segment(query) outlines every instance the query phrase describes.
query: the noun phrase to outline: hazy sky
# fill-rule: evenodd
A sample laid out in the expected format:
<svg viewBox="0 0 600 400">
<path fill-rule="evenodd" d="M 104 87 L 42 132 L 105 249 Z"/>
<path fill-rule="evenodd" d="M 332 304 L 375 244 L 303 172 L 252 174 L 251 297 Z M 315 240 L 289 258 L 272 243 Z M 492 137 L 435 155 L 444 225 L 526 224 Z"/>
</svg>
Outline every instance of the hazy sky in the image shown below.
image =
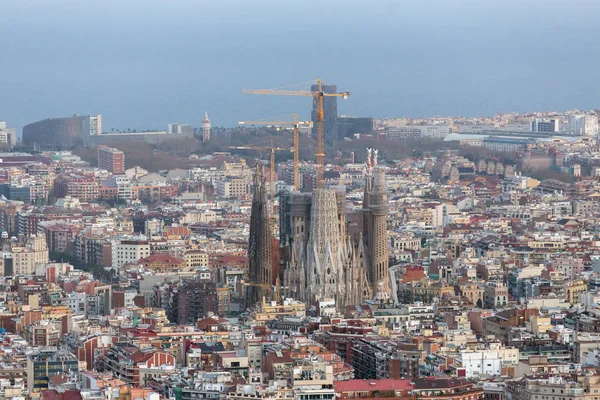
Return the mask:
<svg viewBox="0 0 600 400">
<path fill-rule="evenodd" d="M 199 126 L 206 109 L 215 126 L 232 126 L 239 120 L 282 116 L 296 112 L 308 119 L 311 104 L 308 98 L 240 95 L 241 88 L 270 88 L 321 78 L 353 93 L 349 100 L 340 103 L 339 113 L 372 117 L 452 115 L 489 115 L 499 112 L 599 107 L 600 81 L 600 0 L 275 0 L 0 0 L 0 119 L 19 129 L 26 124 L 43 118 L 84 114 L 103 114 L 105 128 L 165 129 L 168 122 L 184 122 Z"/>
</svg>

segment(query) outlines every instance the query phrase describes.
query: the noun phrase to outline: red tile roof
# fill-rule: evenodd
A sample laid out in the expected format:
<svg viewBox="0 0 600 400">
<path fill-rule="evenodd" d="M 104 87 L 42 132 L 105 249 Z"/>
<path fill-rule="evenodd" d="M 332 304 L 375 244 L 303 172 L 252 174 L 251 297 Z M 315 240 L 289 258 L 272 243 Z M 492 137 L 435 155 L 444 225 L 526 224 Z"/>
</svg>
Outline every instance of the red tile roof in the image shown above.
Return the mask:
<svg viewBox="0 0 600 400">
<path fill-rule="evenodd" d="M 197 321 L 197 327 L 202 330 L 217 325 L 225 324 L 229 321 L 228 320 L 218 317 L 214 318 L 211 317 L 203 319 Z"/>
<path fill-rule="evenodd" d="M 79 390 L 73 389 L 72 389 L 65 391 L 65 393 L 63 395 L 63 400 L 82 400 L 81 392 Z"/>
<path fill-rule="evenodd" d="M 67 375 L 59 374 L 50 378 L 51 381 L 56 385 L 61 385 L 68 382 L 69 380 Z"/>
<path fill-rule="evenodd" d="M 45 390 L 47 391 L 42 391 L 42 396 L 40 397 L 44 400 L 60 400 L 62 399 L 62 395 L 55 390 Z"/>
<path fill-rule="evenodd" d="M 170 255 L 160 254 L 154 254 L 150 256 L 145 258 L 140 259 L 138 262 L 143 264 L 148 263 L 157 263 L 178 264 L 182 264 L 184 261 L 181 259 Z"/>
<path fill-rule="evenodd" d="M 146 352 L 141 350 L 129 356 L 129 358 L 135 363 L 144 362 L 148 360 L 154 356 L 155 352 Z"/>
<path fill-rule="evenodd" d="M 334 388 L 336 393 L 351 392 L 361 392 L 384 391 L 409 391 L 413 389 L 409 379 L 375 379 L 371 380 L 351 379 L 353 380 L 339 381 L 334 381 Z"/>
<path fill-rule="evenodd" d="M 420 378 L 416 378 L 412 381 L 414 381 L 415 389 L 446 389 L 454 387 L 468 385 L 469 383 L 464 379 L 457 379 L 446 377 L 422 377 Z"/>
<path fill-rule="evenodd" d="M 168 236 L 190 236 L 191 232 L 190 231 L 187 227 L 181 226 L 174 226 L 176 227 L 171 227 L 166 230 L 165 235 Z"/>
</svg>

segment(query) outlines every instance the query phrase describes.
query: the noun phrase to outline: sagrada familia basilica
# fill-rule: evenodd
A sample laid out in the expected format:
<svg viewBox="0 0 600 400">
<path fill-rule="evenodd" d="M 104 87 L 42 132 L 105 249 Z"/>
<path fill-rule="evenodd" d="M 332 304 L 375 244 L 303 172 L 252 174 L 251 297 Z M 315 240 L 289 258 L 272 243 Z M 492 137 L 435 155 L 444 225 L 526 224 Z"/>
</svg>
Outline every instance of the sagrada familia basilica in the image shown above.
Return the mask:
<svg viewBox="0 0 600 400">
<path fill-rule="evenodd" d="M 377 165 L 378 157 L 377 150 L 368 149 L 368 158 L 364 169 L 365 179 L 363 203 L 361 209 L 350 209 L 347 204 L 345 187 L 335 187 L 316 189 L 312 192 L 280 191 L 279 214 L 279 233 L 280 267 L 277 273 L 269 273 L 264 270 L 273 265 L 272 242 L 268 240 L 271 233 L 266 202 L 265 179 L 259 168 L 255 183 L 251 222 L 249 250 L 250 258 L 249 279 L 264 287 L 277 284 L 281 286 L 285 295 L 310 305 L 318 300 L 333 299 L 338 310 L 346 306 L 362 304 L 366 300 L 390 301 L 390 283 L 388 263 L 388 241 L 386 221 L 388 199 L 386 189 L 384 168 Z M 253 290 L 251 301 L 257 301 L 260 295 L 269 295 L 269 290 Z"/>
</svg>

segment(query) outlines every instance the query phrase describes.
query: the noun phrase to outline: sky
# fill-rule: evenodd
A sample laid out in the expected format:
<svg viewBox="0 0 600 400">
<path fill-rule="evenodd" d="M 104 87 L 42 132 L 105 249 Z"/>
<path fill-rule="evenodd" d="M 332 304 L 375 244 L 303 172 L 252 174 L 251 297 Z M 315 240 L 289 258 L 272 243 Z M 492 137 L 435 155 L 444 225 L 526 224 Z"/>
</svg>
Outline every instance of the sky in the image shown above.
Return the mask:
<svg viewBox="0 0 600 400">
<path fill-rule="evenodd" d="M 600 0 L 214 0 L 0 0 L 0 118 L 20 131 L 23 125 L 45 118 L 85 114 L 103 114 L 103 129 L 166 129 L 168 123 L 177 122 L 199 126 L 207 110 L 214 126 L 236 126 L 237 121 L 288 117 L 295 112 L 303 119 L 310 118 L 310 98 L 241 95 L 241 89 L 282 87 L 320 78 L 352 94 L 338 105 L 340 115 L 382 117 L 473 116 L 509 112 L 600 108 L 600 26 L 596 19 L 600 12 Z"/>
</svg>

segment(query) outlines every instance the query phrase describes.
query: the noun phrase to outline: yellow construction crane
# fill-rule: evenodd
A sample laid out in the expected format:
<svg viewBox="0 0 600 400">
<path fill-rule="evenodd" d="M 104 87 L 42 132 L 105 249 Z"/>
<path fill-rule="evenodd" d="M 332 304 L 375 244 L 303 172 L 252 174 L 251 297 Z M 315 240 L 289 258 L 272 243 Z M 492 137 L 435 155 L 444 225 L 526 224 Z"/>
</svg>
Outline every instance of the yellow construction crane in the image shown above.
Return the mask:
<svg viewBox="0 0 600 400">
<path fill-rule="evenodd" d="M 275 162 L 274 157 L 275 151 L 287 151 L 294 152 L 294 148 L 290 148 L 274 147 L 272 140 L 270 147 L 253 146 L 230 146 L 227 148 L 235 150 L 247 150 L 270 151 L 270 195 L 271 199 L 270 208 L 270 216 L 273 221 L 274 218 L 274 199 L 275 191 L 274 186 L 275 180 L 274 182 Z"/>
<path fill-rule="evenodd" d="M 317 91 L 296 90 L 278 89 L 264 89 L 250 90 L 246 89 L 242 90 L 242 94 L 282 95 L 289 96 L 310 96 L 317 100 L 317 110 L 316 114 L 317 128 L 316 166 L 316 187 L 321 189 L 324 185 L 324 165 L 325 161 L 324 130 L 324 120 L 323 97 L 341 97 L 346 100 L 350 94 L 348 91 L 341 93 L 324 93 L 321 79 L 316 79 Z"/>
<path fill-rule="evenodd" d="M 259 287 L 260 288 L 265 289 L 267 293 L 273 292 L 274 294 L 275 300 L 276 302 L 280 302 L 281 291 L 282 287 L 281 288 L 281 283 L 278 277 L 277 276 L 275 285 L 246 282 L 243 281 L 241 282 L 243 286 Z"/>
<path fill-rule="evenodd" d="M 242 125 L 260 125 L 287 126 L 292 126 L 294 129 L 294 136 L 293 140 L 294 148 L 294 158 L 293 162 L 294 174 L 294 188 L 297 192 L 299 189 L 299 161 L 298 157 L 299 151 L 299 126 L 305 126 L 312 127 L 313 125 L 312 121 L 297 121 L 297 114 L 293 114 L 293 121 L 240 121 L 239 124 Z"/>
</svg>

